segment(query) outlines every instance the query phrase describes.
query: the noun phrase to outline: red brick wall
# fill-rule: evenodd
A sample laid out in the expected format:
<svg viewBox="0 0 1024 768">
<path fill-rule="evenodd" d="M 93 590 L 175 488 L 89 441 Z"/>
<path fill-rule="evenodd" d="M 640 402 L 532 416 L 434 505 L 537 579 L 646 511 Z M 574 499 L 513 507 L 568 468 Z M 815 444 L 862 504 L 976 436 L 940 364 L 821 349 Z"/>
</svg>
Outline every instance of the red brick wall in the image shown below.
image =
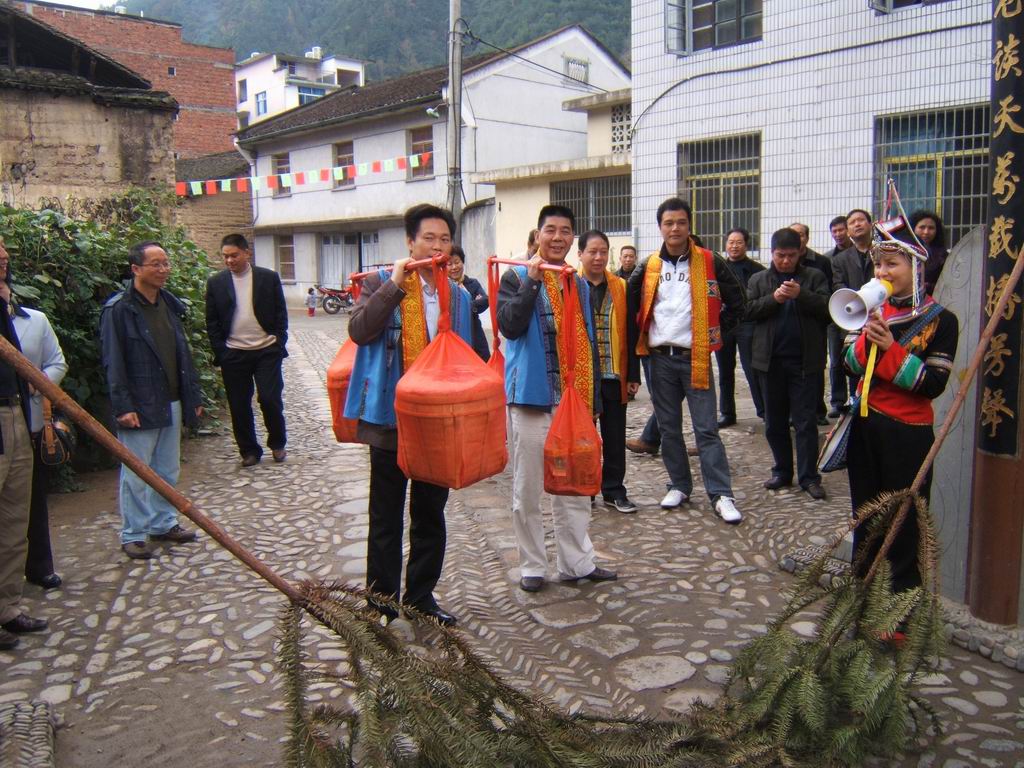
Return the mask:
<svg viewBox="0 0 1024 768">
<path fill-rule="evenodd" d="M 182 107 L 174 129 L 174 149 L 179 157 L 193 157 L 232 149 L 232 134 L 236 129 L 236 108 L 234 78 L 234 50 L 197 45 L 181 41 L 181 26 L 132 16 L 93 12 L 89 10 L 22 2 L 24 9 L 38 19 L 79 40 L 128 67 L 150 81 L 154 89 L 168 91 Z M 168 67 L 175 67 L 175 76 L 168 75 Z"/>
</svg>

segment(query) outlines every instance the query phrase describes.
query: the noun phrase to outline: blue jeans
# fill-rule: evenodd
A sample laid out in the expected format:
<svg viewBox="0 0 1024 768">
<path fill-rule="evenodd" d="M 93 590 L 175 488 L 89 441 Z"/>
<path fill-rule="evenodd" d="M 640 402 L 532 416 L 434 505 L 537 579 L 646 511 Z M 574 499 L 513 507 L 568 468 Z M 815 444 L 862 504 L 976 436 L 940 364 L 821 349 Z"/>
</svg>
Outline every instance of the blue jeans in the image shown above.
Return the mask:
<svg viewBox="0 0 1024 768">
<path fill-rule="evenodd" d="M 177 524 L 177 510 L 136 474 L 123 465 L 120 472 L 119 505 L 123 523 L 121 542 L 145 541 L 148 535 L 165 533 Z M 163 479 L 173 486 L 177 483 L 180 471 L 181 401 L 173 401 L 171 405 L 171 425 L 155 429 L 118 429 L 118 437 L 122 444 L 148 465 Z"/>
<path fill-rule="evenodd" d="M 732 497 L 731 476 L 725 450 L 718 433 L 716 409 L 716 396 L 713 374 L 709 369 L 709 388 L 695 389 L 691 382 L 691 361 L 689 355 L 670 355 L 651 353 L 652 390 L 655 412 L 662 435 L 662 453 L 665 466 L 671 481 L 669 487 L 679 490 L 689 497 L 693 492 L 693 482 L 682 432 L 682 401 L 687 401 L 699 454 L 701 471 L 706 491 L 713 501 L 722 496 Z"/>
<path fill-rule="evenodd" d="M 662 439 L 657 420 L 656 413 L 652 412 L 645 425 L 640 437 L 641 441 L 655 447 L 660 446 Z M 640 358 L 649 395 L 651 395 L 653 405 L 653 395 L 651 381 L 651 376 L 650 357 L 646 356 Z"/>
</svg>

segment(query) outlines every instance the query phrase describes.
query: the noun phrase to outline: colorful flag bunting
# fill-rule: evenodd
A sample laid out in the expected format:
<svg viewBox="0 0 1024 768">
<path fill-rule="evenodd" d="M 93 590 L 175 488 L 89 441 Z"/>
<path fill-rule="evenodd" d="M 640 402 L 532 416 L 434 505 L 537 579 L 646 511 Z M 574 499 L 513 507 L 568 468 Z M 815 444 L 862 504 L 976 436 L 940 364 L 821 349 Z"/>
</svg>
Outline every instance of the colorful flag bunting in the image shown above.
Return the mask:
<svg viewBox="0 0 1024 768">
<path fill-rule="evenodd" d="M 407 170 L 407 159 L 404 155 L 396 159 L 397 167 L 400 170 Z"/>
<path fill-rule="evenodd" d="M 183 196 L 187 195 L 187 187 L 186 182 L 182 181 L 177 181 L 175 190 L 177 196 Z"/>
<path fill-rule="evenodd" d="M 232 186 L 231 188 L 232 180 L 230 179 L 225 179 L 220 182 L 220 192 L 231 192 Z"/>
<path fill-rule="evenodd" d="M 425 152 L 420 155 L 422 165 L 427 166 L 430 162 L 432 152 Z"/>
<path fill-rule="evenodd" d="M 252 186 L 253 191 L 259 191 L 261 188 L 261 178 L 257 176 L 255 177 L 251 177 L 250 179 Z"/>
<path fill-rule="evenodd" d="M 321 169 L 319 173 L 320 180 L 326 182 L 330 180 L 331 169 Z"/>
<path fill-rule="evenodd" d="M 358 165 L 358 176 L 364 176 L 368 174 L 369 168 L 367 163 L 362 163 Z"/>
<path fill-rule="evenodd" d="M 249 179 L 244 177 L 236 179 L 236 183 L 237 191 L 240 193 L 244 193 L 248 191 L 249 187 Z"/>
<path fill-rule="evenodd" d="M 395 163 L 394 159 L 389 158 L 384 161 L 384 171 L 387 173 L 393 172 L 395 169 Z"/>
<path fill-rule="evenodd" d="M 275 174 L 270 176 L 266 177 L 267 185 L 268 189 L 277 189 L 279 185 L 279 178 Z"/>
<path fill-rule="evenodd" d="M 332 169 L 334 181 L 340 181 L 344 180 L 345 176 L 345 171 L 344 167 L 335 167 Z"/>
<path fill-rule="evenodd" d="M 281 187 L 286 187 L 291 188 L 293 184 L 292 174 L 288 173 L 278 175 Z"/>
<path fill-rule="evenodd" d="M 420 167 L 419 156 L 420 155 L 414 154 L 409 157 L 410 164 L 413 169 Z"/>
<path fill-rule="evenodd" d="M 346 166 L 345 174 L 347 178 L 352 179 L 356 178 L 357 174 L 357 170 L 355 165 Z"/>
<path fill-rule="evenodd" d="M 382 168 L 382 164 L 380 160 L 372 162 L 372 172 L 376 174 L 381 172 Z"/>
<path fill-rule="evenodd" d="M 194 181 L 190 183 L 191 193 L 196 196 L 202 195 L 202 183 L 198 181 Z"/>
<path fill-rule="evenodd" d="M 305 172 L 298 172 L 294 174 L 294 181 L 296 186 L 303 185 L 306 183 Z"/>
</svg>

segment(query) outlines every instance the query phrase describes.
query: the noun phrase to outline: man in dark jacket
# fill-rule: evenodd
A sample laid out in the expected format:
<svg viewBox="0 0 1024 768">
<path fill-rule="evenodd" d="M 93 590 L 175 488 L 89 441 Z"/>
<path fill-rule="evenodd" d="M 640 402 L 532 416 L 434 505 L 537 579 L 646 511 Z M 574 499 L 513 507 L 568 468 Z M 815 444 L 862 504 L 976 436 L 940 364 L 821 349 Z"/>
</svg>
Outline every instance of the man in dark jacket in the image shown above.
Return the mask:
<svg viewBox="0 0 1024 768">
<path fill-rule="evenodd" d="M 800 238 L 800 265 L 820 270 L 826 276 L 826 285 L 831 286 L 833 278 L 833 268 L 829 258 L 809 248 L 809 226 L 799 222 L 790 224 L 790 228 L 797 232 Z M 823 372 L 818 387 L 818 395 L 816 401 L 816 409 L 817 425 L 822 426 L 827 426 L 827 410 L 824 397 L 825 391 L 825 377 Z M 824 349 L 827 350 L 827 335 L 823 341 Z"/>
<path fill-rule="evenodd" d="M 795 428 L 798 478 L 801 487 L 815 500 L 825 499 L 825 494 L 817 468 L 817 431 L 815 413 L 817 382 L 825 367 L 824 341 L 829 318 L 828 309 L 829 290 L 824 276 L 820 271 L 800 265 L 800 238 L 794 230 L 787 228 L 775 232 L 771 239 L 772 264 L 769 269 L 752 277 L 748 285 L 747 319 L 755 322 L 753 345 L 753 366 L 760 374 L 765 401 L 766 436 L 774 457 L 772 477 L 763 484 L 770 491 L 791 485 L 793 476 L 793 447 L 789 432 L 790 417 Z"/>
<path fill-rule="evenodd" d="M 868 211 L 861 209 L 853 209 L 847 215 L 847 228 L 851 246 L 837 254 L 833 260 L 832 291 L 842 288 L 858 290 L 867 282 L 874 277 L 874 266 L 870 255 L 873 237 L 871 216 Z M 850 393 L 855 393 L 858 379 L 851 376 L 847 379 Z"/>
<path fill-rule="evenodd" d="M 830 401 L 831 408 L 827 415 L 831 418 L 839 418 L 847 408 L 848 384 L 843 363 L 843 343 L 846 333 L 834 323 L 830 323 L 827 332 L 827 341 L 829 356 Z M 846 215 L 839 215 L 830 221 L 830 233 L 836 246 L 824 255 L 832 263 L 840 253 L 853 245 L 848 233 Z M 835 279 L 830 284 L 831 290 Z"/>
<path fill-rule="evenodd" d="M 33 452 L 29 428 L 29 393 L 26 384 L 8 363 L 0 361 L 0 650 L 10 650 L 19 644 L 19 634 L 46 630 L 47 620 L 34 618 L 22 612 L 20 605 L 24 583 L 24 572 L 28 548 L 27 534 L 29 521 L 33 460 Z M 9 291 L 0 292 L 0 334 L 15 347 L 20 348 L 9 310 Z M 5 282 L 8 278 L 8 254 L 0 237 L 0 284 L 6 288 Z"/>
<path fill-rule="evenodd" d="M 184 305 L 164 287 L 172 267 L 168 255 L 158 242 L 148 241 L 133 245 L 128 256 L 133 280 L 105 304 L 101 317 L 102 360 L 120 441 L 172 486 L 177 482 L 180 469 L 181 424 L 195 425 L 202 414 L 202 396 L 198 377 L 183 329 Z M 122 548 L 131 559 L 148 559 L 154 556 L 153 541 L 190 542 L 196 538 L 196 532 L 179 526 L 175 508 L 133 472 L 122 465 L 118 500 L 123 521 Z"/>
<path fill-rule="evenodd" d="M 255 388 L 267 433 L 267 442 L 276 463 L 286 460 L 286 430 L 284 414 L 282 362 L 287 355 L 288 317 L 282 286 L 278 274 L 272 270 L 251 264 L 251 251 L 245 238 L 239 234 L 229 234 L 222 239 L 221 253 L 227 268 L 209 278 L 206 291 L 206 325 L 216 365 L 220 366 L 231 415 L 233 432 L 245 468 L 259 463 L 263 452 L 257 438 L 252 407 L 252 398 Z"/>
</svg>

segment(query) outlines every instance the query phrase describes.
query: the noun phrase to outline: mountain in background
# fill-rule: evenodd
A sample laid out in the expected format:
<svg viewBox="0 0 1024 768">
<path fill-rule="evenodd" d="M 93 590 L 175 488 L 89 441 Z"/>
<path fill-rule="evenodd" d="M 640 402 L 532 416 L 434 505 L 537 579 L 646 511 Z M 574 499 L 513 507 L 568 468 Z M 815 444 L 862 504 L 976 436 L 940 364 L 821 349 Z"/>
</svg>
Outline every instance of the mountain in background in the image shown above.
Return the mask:
<svg viewBox="0 0 1024 768">
<path fill-rule="evenodd" d="M 335 54 L 367 60 L 367 79 L 378 80 L 444 63 L 446 59 L 446 33 L 448 22 L 447 0 L 215 0 L 126 0 L 127 12 L 183 24 L 183 36 L 188 42 L 233 48 L 239 61 L 253 52 L 276 52 L 300 55 L 314 45 L 322 46 L 325 55 Z M 533 39 L 568 24 L 581 23 L 615 54 L 628 63 L 630 20 L 630 4 L 625 0 L 463 0 L 462 14 L 473 34 L 488 43 L 507 48 Z M 495 50 L 479 42 L 467 42 L 465 56 Z"/>
</svg>

